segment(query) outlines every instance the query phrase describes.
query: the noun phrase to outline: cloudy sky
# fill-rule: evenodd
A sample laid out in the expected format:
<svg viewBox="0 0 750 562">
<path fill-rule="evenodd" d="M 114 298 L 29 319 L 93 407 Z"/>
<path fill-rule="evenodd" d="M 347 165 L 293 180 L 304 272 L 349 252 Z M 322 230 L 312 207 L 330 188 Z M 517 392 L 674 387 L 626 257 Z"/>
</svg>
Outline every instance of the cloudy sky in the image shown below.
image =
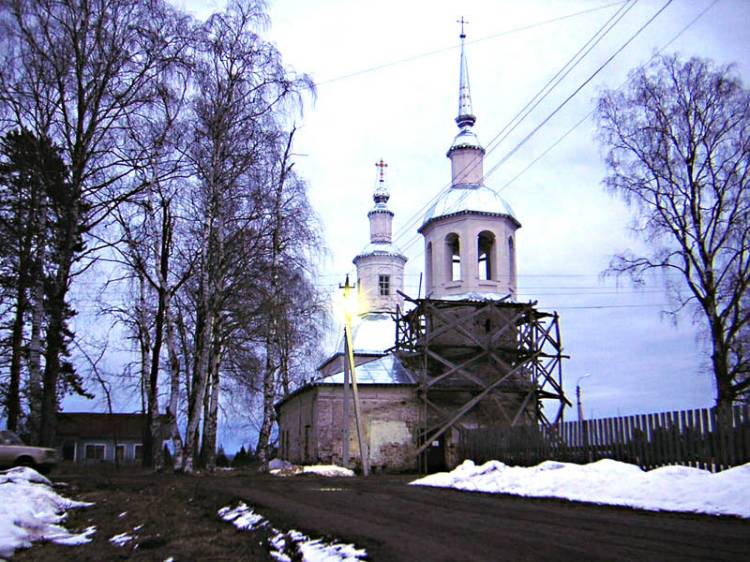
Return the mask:
<svg viewBox="0 0 750 562">
<path fill-rule="evenodd" d="M 387 163 L 396 242 L 408 257 L 406 293 L 416 294 L 424 259 L 422 242 L 416 231 L 426 206 L 450 181 L 450 166 L 445 154 L 455 134 L 459 61 L 459 17 L 467 19 L 467 52 L 476 124 L 475 130 L 488 151 L 485 161 L 486 184 L 503 194 L 523 226 L 517 237 L 520 300 L 538 300 L 541 308 L 560 311 L 564 351 L 571 356 L 564 369 L 566 393 L 573 399 L 577 380 L 589 374 L 581 383 L 587 417 L 712 406 L 714 393 L 705 346 L 691 314 L 681 315 L 676 324 L 662 314 L 671 306 L 658 277 L 643 290 L 634 290 L 627 281 L 599 278 L 614 252 L 643 248 L 628 232 L 629 210 L 600 186 L 605 170 L 590 114 L 600 89 L 622 85 L 629 70 L 648 61 L 657 49 L 710 58 L 721 64 L 734 63 L 747 84 L 750 68 L 750 2 L 743 0 L 648 0 L 621 2 L 602 0 L 452 1 L 413 1 L 277 0 L 270 5 L 271 26 L 264 34 L 278 46 L 288 68 L 311 75 L 318 87 L 315 99 L 309 98 L 300 118 L 296 149 L 298 170 L 309 182 L 311 199 L 323 226 L 330 256 L 321 267 L 320 287 L 333 290 L 353 268 L 351 260 L 368 241 L 367 217 L 376 178 L 375 162 L 382 157 Z M 614 26 L 593 49 L 509 135 L 496 144 L 489 144 L 556 73 L 608 22 Z M 515 147 L 621 48 L 621 52 L 516 151 Z M 218 9 L 222 3 L 184 0 L 179 3 L 201 18 Z M 637 32 L 666 4 L 666 8 L 636 36 Z"/>
</svg>

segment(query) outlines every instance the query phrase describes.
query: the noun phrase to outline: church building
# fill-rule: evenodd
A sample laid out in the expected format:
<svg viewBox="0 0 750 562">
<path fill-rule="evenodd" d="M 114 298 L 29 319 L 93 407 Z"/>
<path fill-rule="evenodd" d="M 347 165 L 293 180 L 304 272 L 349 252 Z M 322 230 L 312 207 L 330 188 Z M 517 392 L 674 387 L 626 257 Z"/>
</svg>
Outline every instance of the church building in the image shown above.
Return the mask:
<svg viewBox="0 0 750 562">
<path fill-rule="evenodd" d="M 474 131 L 476 120 L 472 106 L 463 31 L 461 39 L 457 124 L 458 131 L 446 154 L 451 164 L 451 183 L 426 213 L 418 230 L 424 240 L 425 299 L 403 299 L 405 255 L 393 244 L 392 227 L 393 214 L 388 205 L 390 197 L 382 160 L 378 163 L 379 175 L 369 214 L 370 241 L 353 260 L 357 270 L 357 287 L 368 306 L 352 329 L 354 363 L 359 390 L 364 438 L 373 470 L 439 469 L 456 466 L 460 429 L 512 424 L 521 419 L 536 421 L 538 390 L 530 364 L 517 360 L 519 335 L 533 305 L 517 304 L 516 253 L 516 230 L 521 226 L 508 204 L 484 182 L 483 164 L 485 152 Z M 297 463 L 331 463 L 360 468 L 360 457 L 345 358 L 344 342 L 319 368 L 320 379 L 296 390 L 277 404 L 281 458 Z"/>
</svg>

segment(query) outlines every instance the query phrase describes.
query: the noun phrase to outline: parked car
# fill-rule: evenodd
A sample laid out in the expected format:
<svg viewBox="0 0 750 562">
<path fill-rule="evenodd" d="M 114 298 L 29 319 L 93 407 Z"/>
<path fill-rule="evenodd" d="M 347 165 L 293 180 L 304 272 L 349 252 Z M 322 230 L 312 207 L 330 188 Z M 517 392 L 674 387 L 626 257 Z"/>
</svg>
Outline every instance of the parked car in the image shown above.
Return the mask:
<svg viewBox="0 0 750 562">
<path fill-rule="evenodd" d="M 0 431 L 0 467 L 26 466 L 31 467 L 44 472 L 51 470 L 57 463 L 57 453 L 55 449 L 25 445 L 23 441 L 14 433 L 10 431 Z"/>
</svg>

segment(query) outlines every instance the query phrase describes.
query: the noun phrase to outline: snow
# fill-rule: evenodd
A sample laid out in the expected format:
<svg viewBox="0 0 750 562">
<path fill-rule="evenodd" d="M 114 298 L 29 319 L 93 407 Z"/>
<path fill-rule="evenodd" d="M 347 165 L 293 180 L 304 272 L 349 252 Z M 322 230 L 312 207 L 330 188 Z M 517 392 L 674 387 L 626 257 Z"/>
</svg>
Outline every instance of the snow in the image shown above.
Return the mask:
<svg viewBox="0 0 750 562">
<path fill-rule="evenodd" d="M 295 465 L 287 461 L 279 459 L 273 459 L 269 464 L 269 473 L 275 476 L 293 476 L 303 474 L 311 474 L 328 477 L 351 477 L 356 474 L 350 469 L 334 465 L 307 465 L 305 466 Z"/>
<path fill-rule="evenodd" d="M 241 502 L 237 507 L 233 509 L 227 506 L 218 510 L 218 515 L 225 521 L 230 522 L 236 527 L 241 530 L 253 530 L 264 525 L 265 521 L 263 517 L 257 514 L 245 504 Z"/>
<path fill-rule="evenodd" d="M 360 365 L 356 367 L 357 382 L 361 385 L 376 384 L 400 384 L 415 385 L 417 381 L 413 374 L 407 370 L 392 352 L 380 358 Z M 344 371 L 323 378 L 318 382 L 322 384 L 344 384 Z"/>
<path fill-rule="evenodd" d="M 76 545 L 90 542 L 96 527 L 89 527 L 79 533 L 72 533 L 61 525 L 66 516 L 65 510 L 87 507 L 93 504 L 67 499 L 57 494 L 52 488 L 52 483 L 45 477 L 29 467 L 20 467 L 0 472 L 0 557 L 10 557 L 17 549 L 30 547 L 34 541 L 48 541 L 64 545 Z"/>
<path fill-rule="evenodd" d="M 313 539 L 299 531 L 293 530 L 283 532 L 275 528 L 271 528 L 270 549 L 269 554 L 276 560 L 280 562 L 290 562 L 294 559 L 306 562 L 353 562 L 366 559 L 368 553 L 363 549 L 357 549 L 354 545 L 335 542 L 326 542 L 321 539 Z M 227 506 L 220 509 L 217 514 L 224 520 L 231 523 L 240 530 L 252 531 L 269 525 L 268 521 L 244 503 L 240 502 L 237 507 L 233 508 Z"/>
<path fill-rule="evenodd" d="M 716 515 L 733 515 L 750 519 L 750 463 L 717 473 L 690 467 L 670 466 L 644 471 L 637 466 L 616 461 L 606 459 L 585 465 L 548 461 L 533 467 L 508 466 L 498 461 L 490 461 L 479 466 L 467 460 L 451 472 L 436 473 L 410 483 L 416 485 L 452 488 L 467 491 L 510 494 L 531 497 L 553 497 L 579 501 L 631 507 L 655 511 L 662 510 L 689 512 Z"/>
<path fill-rule="evenodd" d="M 136 533 L 144 526 L 142 525 L 138 525 L 129 532 L 125 532 L 120 534 L 115 535 L 109 539 L 109 542 L 117 546 L 122 547 L 126 545 L 130 542 L 136 537 Z"/>
</svg>

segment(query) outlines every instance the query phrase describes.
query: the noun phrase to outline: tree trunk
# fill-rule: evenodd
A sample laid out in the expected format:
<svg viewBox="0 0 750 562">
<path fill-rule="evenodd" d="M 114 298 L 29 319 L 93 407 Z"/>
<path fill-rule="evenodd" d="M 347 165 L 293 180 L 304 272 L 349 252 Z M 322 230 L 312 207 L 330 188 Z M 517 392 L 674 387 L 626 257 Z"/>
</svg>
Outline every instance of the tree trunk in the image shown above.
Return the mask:
<svg viewBox="0 0 750 562">
<path fill-rule="evenodd" d="M 216 467 L 216 450 L 218 415 L 218 406 L 220 394 L 220 378 L 221 346 L 219 334 L 220 330 L 217 328 L 214 329 L 214 340 L 210 370 L 211 386 L 211 391 L 207 398 L 208 407 L 204 421 L 204 437 L 203 441 L 204 453 L 204 461 L 206 469 L 210 472 L 214 472 Z"/>
<path fill-rule="evenodd" d="M 200 276 L 198 313 L 196 321 L 195 346 L 195 354 L 193 364 L 192 388 L 189 403 L 185 443 L 184 450 L 183 472 L 192 473 L 194 468 L 194 460 L 198 438 L 198 431 L 204 398 L 208 381 L 208 371 L 209 353 L 212 339 L 213 305 L 213 300 L 209 295 L 209 266 L 208 259 L 209 238 L 211 229 L 209 223 L 203 235 L 201 254 L 203 257 Z"/>
<path fill-rule="evenodd" d="M 11 360 L 9 381 L 6 401 L 7 429 L 14 432 L 18 430 L 18 424 L 21 411 L 20 394 L 21 370 L 21 360 L 23 348 L 24 317 L 27 306 L 25 275 L 19 275 L 17 282 L 16 307 L 12 329 L 11 340 Z"/>
<path fill-rule="evenodd" d="M 275 395 L 274 388 L 274 376 L 273 353 L 272 346 L 268 340 L 266 343 L 266 356 L 263 381 L 263 419 L 257 442 L 256 454 L 259 460 L 265 465 L 270 459 L 270 434 L 275 420 L 273 404 Z"/>
<path fill-rule="evenodd" d="M 42 347 L 41 338 L 41 332 L 44 319 L 44 280 L 42 267 L 43 257 L 38 255 L 44 253 L 43 244 L 37 248 L 36 271 L 36 276 L 32 292 L 32 304 L 31 327 L 29 349 L 29 381 L 28 385 L 29 407 L 29 428 L 31 443 L 36 445 L 40 444 L 41 417 L 43 390 L 41 362 Z"/>
<path fill-rule="evenodd" d="M 166 331 L 166 341 L 169 359 L 170 369 L 170 398 L 166 414 L 167 429 L 172 441 L 174 451 L 173 464 L 176 471 L 183 467 L 183 443 L 180 434 L 178 424 L 178 410 L 180 387 L 180 364 L 175 337 L 175 330 L 171 313 L 171 299 L 168 299 L 165 309 Z"/>
</svg>

